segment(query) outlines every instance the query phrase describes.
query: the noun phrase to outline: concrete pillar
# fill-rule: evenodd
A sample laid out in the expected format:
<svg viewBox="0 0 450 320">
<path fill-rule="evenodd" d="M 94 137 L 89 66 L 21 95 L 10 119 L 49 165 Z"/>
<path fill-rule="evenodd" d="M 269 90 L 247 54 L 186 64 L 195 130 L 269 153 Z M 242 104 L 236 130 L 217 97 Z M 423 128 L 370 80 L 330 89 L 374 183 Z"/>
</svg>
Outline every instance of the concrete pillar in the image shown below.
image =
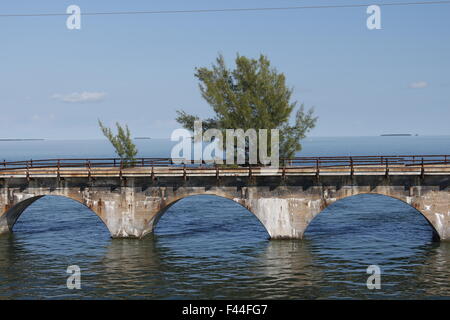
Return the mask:
<svg viewBox="0 0 450 320">
<path fill-rule="evenodd" d="M 322 203 L 321 199 L 312 200 L 292 198 L 255 198 L 242 201 L 247 209 L 253 213 L 261 222 L 269 234 L 271 239 L 302 239 L 305 231 L 307 227 L 314 217 L 321 211 Z"/>
<path fill-rule="evenodd" d="M 439 236 L 440 241 L 450 241 L 450 192 L 446 190 L 440 190 L 437 188 L 424 188 L 416 187 L 411 196 L 406 197 L 405 201 L 418 210 L 427 220 Z"/>
</svg>

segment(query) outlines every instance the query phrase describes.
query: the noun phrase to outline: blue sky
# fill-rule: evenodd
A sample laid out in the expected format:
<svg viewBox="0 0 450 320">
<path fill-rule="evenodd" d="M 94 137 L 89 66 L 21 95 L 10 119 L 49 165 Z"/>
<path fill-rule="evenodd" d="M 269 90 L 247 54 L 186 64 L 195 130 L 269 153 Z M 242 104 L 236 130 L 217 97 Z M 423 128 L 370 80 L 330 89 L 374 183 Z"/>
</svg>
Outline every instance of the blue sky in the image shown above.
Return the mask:
<svg viewBox="0 0 450 320">
<path fill-rule="evenodd" d="M 194 74 L 195 67 L 209 66 L 221 52 L 231 66 L 237 53 L 255 58 L 261 53 L 266 54 L 278 70 L 286 73 L 288 84 L 294 88 L 294 98 L 308 107 L 315 106 L 319 121 L 311 136 L 362 136 L 401 132 L 435 135 L 450 134 L 450 5 L 431 5 L 427 6 L 382 7 L 382 30 L 369 31 L 366 27 L 366 8 L 317 9 L 286 11 L 108 16 L 83 16 L 81 30 L 67 30 L 65 17 L 0 17 L 0 138 L 90 139 L 102 136 L 97 124 L 97 117 L 109 124 L 119 121 L 129 125 L 134 135 L 166 139 L 177 126 L 174 110 L 181 109 L 206 117 L 211 115 L 209 106 L 202 100 Z M 367 3 L 366 1 L 316 0 L 246 1 L 152 1 L 19 0 L 0 2 L 0 14 L 58 12 L 62 14 L 71 3 L 80 6 L 83 12 L 134 10 L 172 10 L 253 7 L 269 7 Z"/>
</svg>

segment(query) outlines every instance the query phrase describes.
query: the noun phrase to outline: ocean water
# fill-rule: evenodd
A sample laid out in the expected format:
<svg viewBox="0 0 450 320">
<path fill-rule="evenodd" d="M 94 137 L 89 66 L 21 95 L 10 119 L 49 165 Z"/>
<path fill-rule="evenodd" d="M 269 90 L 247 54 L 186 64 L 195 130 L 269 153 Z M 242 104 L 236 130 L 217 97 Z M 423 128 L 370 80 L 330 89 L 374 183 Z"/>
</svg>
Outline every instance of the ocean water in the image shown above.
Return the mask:
<svg viewBox="0 0 450 320">
<path fill-rule="evenodd" d="M 212 196 L 196 196 L 183 199 L 170 208 L 159 222 L 154 235 L 141 240 L 111 240 L 108 230 L 94 213 L 75 201 L 61 197 L 44 197 L 28 207 L 16 223 L 13 234 L 0 236 L 0 299 L 311 299 L 355 299 L 376 298 L 389 299 L 450 298 L 450 243 L 432 243 L 432 230 L 420 213 L 401 201 L 378 195 L 360 195 L 338 201 L 319 214 L 308 227 L 305 239 L 300 241 L 281 240 L 275 241 L 268 240 L 268 234 L 253 214 L 230 200 Z M 305 140 L 301 155 L 448 154 L 450 150 L 450 137 L 368 137 L 310 138 Z M 106 141 L 49 141 L 0 142 L 0 159 L 13 160 L 68 157 L 113 157 L 113 151 Z M 153 157 L 169 156 L 171 143 L 166 140 L 139 140 L 140 156 Z M 81 270 L 81 290 L 67 290 L 67 266 L 78 265 Z M 369 276 L 366 269 L 371 265 L 378 265 L 381 270 L 381 290 L 369 290 L 365 284 Z"/>
</svg>

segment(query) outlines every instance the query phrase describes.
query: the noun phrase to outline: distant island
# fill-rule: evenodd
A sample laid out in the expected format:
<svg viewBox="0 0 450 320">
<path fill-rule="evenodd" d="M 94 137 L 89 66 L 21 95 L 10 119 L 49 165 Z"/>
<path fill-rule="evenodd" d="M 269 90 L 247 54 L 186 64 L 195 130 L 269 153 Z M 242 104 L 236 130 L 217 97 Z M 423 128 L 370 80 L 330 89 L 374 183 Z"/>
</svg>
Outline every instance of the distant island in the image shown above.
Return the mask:
<svg viewBox="0 0 450 320">
<path fill-rule="evenodd" d="M 413 134 L 381 134 L 381 136 L 413 136 Z M 415 135 L 418 136 L 418 134 Z"/>
<path fill-rule="evenodd" d="M 136 137 L 133 139 L 140 140 L 148 140 L 152 138 L 148 137 Z"/>
<path fill-rule="evenodd" d="M 1 139 L 0 137 L 0 141 L 43 141 L 46 139 L 19 139 L 15 138 L 9 139 Z"/>
</svg>

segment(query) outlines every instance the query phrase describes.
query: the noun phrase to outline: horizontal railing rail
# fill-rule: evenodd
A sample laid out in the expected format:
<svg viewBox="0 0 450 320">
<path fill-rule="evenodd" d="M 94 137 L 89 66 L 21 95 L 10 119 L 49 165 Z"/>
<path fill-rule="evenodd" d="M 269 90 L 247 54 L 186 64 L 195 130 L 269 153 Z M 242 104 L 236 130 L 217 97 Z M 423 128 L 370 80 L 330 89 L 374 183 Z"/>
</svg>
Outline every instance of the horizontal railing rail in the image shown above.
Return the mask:
<svg viewBox="0 0 450 320">
<path fill-rule="evenodd" d="M 136 168 L 175 167 L 173 168 L 185 167 L 201 169 L 206 169 L 219 166 L 215 161 L 183 161 L 183 164 L 178 164 L 181 159 L 163 158 L 138 158 L 130 160 L 117 158 L 72 158 L 70 159 L 45 159 L 14 161 L 6 161 L 0 162 L 0 171 L 28 170 L 33 169 L 86 169 L 117 168 L 124 169 L 132 167 Z M 347 168 L 377 167 L 382 166 L 389 169 L 401 167 L 450 166 L 450 155 L 395 155 L 391 156 L 381 155 L 379 156 L 331 156 L 309 157 L 298 157 L 287 159 L 280 159 L 280 167 L 285 168 L 297 168 L 304 169 L 311 168 L 317 170 L 331 168 Z M 240 165 L 245 168 L 250 166 Z M 258 167 L 252 165 L 253 168 Z"/>
</svg>

